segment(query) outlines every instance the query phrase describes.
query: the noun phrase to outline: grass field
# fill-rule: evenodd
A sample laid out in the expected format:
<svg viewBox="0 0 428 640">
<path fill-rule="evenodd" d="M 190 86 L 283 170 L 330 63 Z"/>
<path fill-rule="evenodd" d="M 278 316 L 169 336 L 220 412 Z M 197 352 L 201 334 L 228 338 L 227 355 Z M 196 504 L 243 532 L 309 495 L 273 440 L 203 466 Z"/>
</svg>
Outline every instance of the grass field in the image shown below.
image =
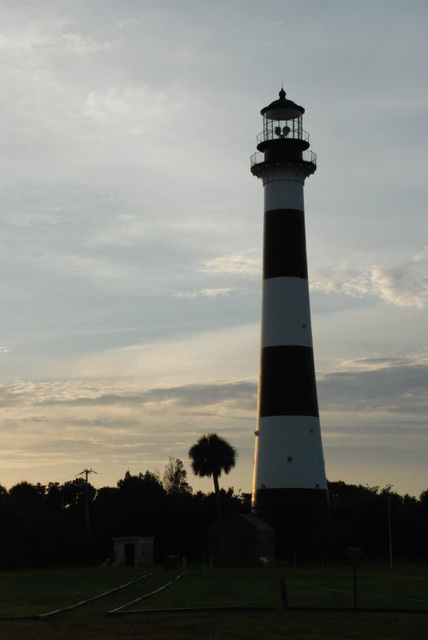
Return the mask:
<svg viewBox="0 0 428 640">
<path fill-rule="evenodd" d="M 212 640 L 227 637 L 239 640 L 281 638 L 332 640 L 362 639 L 367 640 L 426 640 L 428 636 L 428 566 L 403 566 L 390 570 L 387 566 L 364 565 L 358 567 L 358 603 L 360 607 L 376 609 L 414 609 L 411 613 L 385 612 L 353 612 L 353 586 L 352 567 L 344 564 L 321 567 L 286 567 L 229 569 L 190 567 L 184 576 L 165 589 L 124 609 L 153 609 L 203 607 L 268 607 L 269 611 L 252 610 L 240 611 L 201 611 L 189 613 L 157 613 L 108 616 L 108 612 L 157 589 L 177 576 L 179 572 L 155 567 L 144 571 L 131 568 L 79 568 L 0 572 L 0 616 L 34 616 L 66 607 L 126 584 L 124 588 L 76 608 L 39 620 L 0 620 L 0 637 L 5 639 L 58 640 L 84 638 L 88 640 L 139 639 L 167 640 L 204 637 Z M 290 607 L 337 607 L 343 610 L 296 610 L 282 611 L 279 584 L 281 576 L 286 580 Z M 427 613 L 417 613 L 421 608 Z"/>
</svg>

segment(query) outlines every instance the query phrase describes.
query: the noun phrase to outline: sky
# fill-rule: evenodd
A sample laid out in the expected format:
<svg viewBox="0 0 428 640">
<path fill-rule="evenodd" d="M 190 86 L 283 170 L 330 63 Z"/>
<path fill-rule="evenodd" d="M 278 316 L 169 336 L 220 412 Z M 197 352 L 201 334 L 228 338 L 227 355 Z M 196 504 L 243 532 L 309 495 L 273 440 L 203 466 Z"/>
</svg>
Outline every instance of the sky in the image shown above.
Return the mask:
<svg viewBox="0 0 428 640">
<path fill-rule="evenodd" d="M 212 482 L 192 476 L 187 451 L 203 433 L 217 432 L 238 449 L 237 467 L 221 483 L 247 493 L 251 488 L 260 340 L 263 186 L 250 172 L 249 160 L 262 127 L 261 109 L 276 98 L 283 82 L 288 97 L 305 107 L 304 125 L 318 158 L 318 170 L 304 185 L 313 334 L 327 479 L 383 487 L 417 496 L 428 487 L 427 370 L 428 241 L 427 236 L 428 4 L 421 0 L 302 1 L 202 0 L 0 0 L 0 216 L 0 293 L 0 484 L 9 487 L 22 480 L 45 483 L 71 480 L 86 467 L 97 471 L 90 477 L 95 487 L 113 486 L 124 474 L 158 470 L 161 476 L 170 456 L 183 460 L 193 488 L 209 490 Z"/>
</svg>

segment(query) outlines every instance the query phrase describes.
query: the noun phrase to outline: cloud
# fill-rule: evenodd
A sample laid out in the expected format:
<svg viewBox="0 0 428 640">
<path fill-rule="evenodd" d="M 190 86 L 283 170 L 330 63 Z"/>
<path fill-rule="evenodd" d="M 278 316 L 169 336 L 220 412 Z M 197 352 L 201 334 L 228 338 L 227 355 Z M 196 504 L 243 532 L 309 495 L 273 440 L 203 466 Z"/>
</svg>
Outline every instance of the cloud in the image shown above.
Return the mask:
<svg viewBox="0 0 428 640">
<path fill-rule="evenodd" d="M 342 360 L 338 366 L 339 371 L 366 371 L 382 369 L 398 366 L 424 366 L 428 365 L 428 354 L 425 349 L 419 352 L 398 356 L 364 358 L 352 360 Z"/>
<path fill-rule="evenodd" d="M 421 309 L 425 307 L 428 301 L 428 276 L 409 265 L 403 265 L 405 266 L 388 269 L 380 267 L 372 267 L 371 277 L 373 285 L 374 292 L 378 294 L 381 299 L 388 303 L 403 307 L 415 307 Z"/>
<path fill-rule="evenodd" d="M 105 221 L 103 225 L 96 228 L 91 236 L 86 241 L 86 246 L 90 247 L 107 245 L 128 247 L 141 245 L 143 239 L 153 235 L 154 230 L 152 225 L 140 215 L 128 213 L 118 213 L 117 215 Z"/>
<path fill-rule="evenodd" d="M 310 284 L 311 290 L 329 294 L 342 294 L 354 297 L 376 296 L 386 303 L 401 307 L 425 308 L 428 302 L 428 278 L 427 274 L 428 260 L 428 249 L 426 248 L 402 265 L 388 268 L 383 266 L 374 264 L 354 267 L 349 265 L 324 267 L 312 270 L 310 277 Z M 250 250 L 246 252 L 240 252 L 219 256 L 205 261 L 203 265 L 203 271 L 221 274 L 248 275 L 261 275 L 261 262 L 258 250 Z"/>
<path fill-rule="evenodd" d="M 129 418 L 121 418 L 117 416 L 112 417 L 106 416 L 102 416 L 91 418 L 66 415 L 62 417 L 62 423 L 65 425 L 69 425 L 73 427 L 81 427 L 87 429 L 112 430 L 120 431 L 124 429 L 128 429 L 133 428 L 139 425 L 138 420 Z M 32 417 L 31 419 L 38 422 L 47 420 L 45 416 L 42 421 L 39 417 Z"/>
<path fill-rule="evenodd" d="M 379 446 L 385 446 L 384 436 L 403 439 L 403 436 L 410 437 L 420 438 L 424 440 L 428 439 L 428 431 L 425 424 L 414 424 L 413 422 L 404 426 L 401 420 L 396 421 L 389 421 L 384 423 L 368 424 L 354 424 L 327 426 L 323 426 L 322 431 L 324 435 L 333 436 L 354 436 L 361 439 L 366 438 L 373 440 L 374 436 L 383 436 L 379 441 Z M 396 443 L 391 443 L 391 446 L 396 446 Z"/>
<path fill-rule="evenodd" d="M 209 431 L 217 431 L 232 441 L 242 454 L 239 462 L 246 465 L 246 481 L 238 480 L 246 490 L 249 484 L 257 399 L 257 381 L 241 379 L 177 385 L 142 387 L 132 381 L 96 380 L 92 379 L 44 383 L 18 382 L 0 387 L 0 407 L 5 407 L 7 419 L 0 440 L 4 470 L 46 469 L 45 475 L 48 480 L 62 479 L 65 473 L 76 473 L 77 460 L 84 458 L 86 463 L 105 474 L 108 467 L 108 476 L 98 481 L 112 484 L 128 467 L 137 471 L 164 466 L 170 454 L 187 459 L 188 448 L 200 434 Z M 412 354 L 365 358 L 343 361 L 333 369 L 317 375 L 325 448 L 328 456 L 334 451 L 340 451 L 341 460 L 357 460 L 363 451 L 382 451 L 382 456 L 394 457 L 394 448 L 409 451 L 417 445 L 422 451 L 426 438 L 425 423 L 427 408 L 428 358 L 426 352 Z M 330 477 L 340 476 L 340 465 L 337 461 L 329 467 Z"/>
<path fill-rule="evenodd" d="M 129 27 L 136 26 L 134 25 L 140 24 L 142 19 L 138 17 L 131 17 L 119 21 L 116 26 L 117 29 L 125 29 Z"/>
<path fill-rule="evenodd" d="M 342 414 L 347 421 L 354 413 L 366 413 L 366 421 L 374 420 L 372 415 L 380 412 L 384 415 L 401 415 L 406 422 L 414 419 L 418 420 L 428 413 L 428 362 L 427 353 L 422 353 L 399 358 L 374 358 L 345 362 L 334 371 L 318 376 L 318 390 L 322 412 Z"/>
<path fill-rule="evenodd" d="M 40 266 L 44 267 L 46 271 L 62 276 L 84 279 L 90 282 L 98 288 L 114 292 L 133 293 L 139 292 L 150 287 L 150 284 L 143 279 L 140 269 L 135 265 L 124 263 L 119 263 L 114 258 L 108 259 L 91 255 L 84 255 L 61 253 L 45 252 L 34 261 Z"/>
<path fill-rule="evenodd" d="M 416 255 L 408 262 L 400 266 L 388 268 L 378 265 L 371 265 L 360 267 L 352 267 L 348 266 L 317 269 L 310 275 L 310 282 L 311 290 L 318 291 L 328 294 L 343 294 L 351 296 L 360 297 L 371 295 L 379 298 L 389 304 L 401 307 L 411 307 L 419 309 L 425 308 L 428 302 L 427 249 Z"/>
<path fill-rule="evenodd" d="M 258 250 L 249 250 L 246 252 L 232 253 L 204 261 L 204 270 L 219 273 L 250 275 L 259 275 L 261 272 L 261 262 L 260 255 Z"/>
<path fill-rule="evenodd" d="M 176 297 L 190 298 L 201 297 L 209 297 L 228 296 L 235 289 L 232 287 L 224 287 L 220 288 L 206 288 L 190 292 L 180 292 L 174 295 Z"/>
<path fill-rule="evenodd" d="M 70 32 L 60 33 L 62 25 L 59 21 L 53 20 L 44 25 L 35 23 L 23 29 L 6 28 L 0 35 L 0 50 L 8 53 L 17 55 L 21 54 L 34 55 L 38 53 L 47 53 L 51 51 L 66 51 L 80 55 L 111 51 L 121 46 L 122 42 L 118 39 L 114 40 L 98 40 L 82 36 L 77 33 Z"/>
<path fill-rule="evenodd" d="M 134 408 L 150 407 L 150 415 L 174 412 L 182 419 L 187 415 L 224 415 L 254 419 L 256 406 L 257 386 L 255 380 L 208 381 L 204 383 L 149 387 L 136 386 L 123 380 L 119 385 L 115 380 L 99 379 L 47 383 L 18 382 L 0 386 L 0 407 L 10 407 L 16 410 L 32 407 L 32 413 L 38 407 L 70 407 L 93 408 L 96 413 L 72 416 L 71 424 L 103 427 L 110 428 L 118 417 L 117 428 L 133 427 L 136 423 Z M 322 414 L 334 414 L 347 420 L 353 414 L 364 413 L 372 419 L 375 414 L 403 416 L 405 420 L 418 420 L 428 412 L 428 358 L 425 352 L 399 357 L 361 359 L 341 362 L 334 370 L 318 373 L 318 389 Z M 99 411 L 119 409 L 114 416 Z M 36 412 L 38 429 L 43 419 Z"/>
<path fill-rule="evenodd" d="M 188 449 L 203 432 L 216 431 L 238 446 L 243 434 L 248 435 L 252 433 L 255 418 L 257 389 L 256 382 L 238 380 L 232 381 L 141 389 L 132 385 L 119 387 L 115 383 L 72 381 L 39 384 L 26 381 L 0 387 L 0 410 L 7 418 L 0 433 L 0 459 L 3 470 L 2 477 L 24 473 L 30 468 L 39 481 L 64 480 L 77 473 L 80 460 L 96 469 L 103 477 L 97 479 L 104 484 L 112 484 L 129 468 L 136 472 L 146 469 L 162 468 L 171 454 L 186 461 Z"/>
<path fill-rule="evenodd" d="M 15 349 L 15 345 L 11 344 L 12 345 L 0 345 L 0 353 L 9 353 Z"/>
<path fill-rule="evenodd" d="M 235 403 L 239 401 L 245 406 L 254 405 L 257 388 L 254 382 L 241 381 L 205 384 L 192 384 L 173 387 L 158 387 L 150 389 L 130 390 L 125 387 L 117 389 L 116 385 L 103 383 L 98 384 L 75 381 L 76 382 L 65 382 L 41 383 L 21 382 L 0 386 L 0 406 L 50 406 L 54 405 L 73 406 L 83 406 L 87 405 L 100 406 L 164 403 L 174 403 L 183 407 L 209 406 L 225 402 Z M 95 420 L 101 420 L 100 425 L 104 424 L 105 418 Z M 93 418 L 89 423 L 94 424 Z"/>
<path fill-rule="evenodd" d="M 59 47 L 63 46 L 67 50 L 80 55 L 108 51 L 118 48 L 122 44 L 120 40 L 109 40 L 97 41 L 83 37 L 78 34 L 72 33 L 65 33 L 60 35 L 57 41 Z"/>
<path fill-rule="evenodd" d="M 167 123 L 171 123 L 185 104 L 184 98 L 177 95 L 172 103 L 168 91 L 153 90 L 143 85 L 135 86 L 130 85 L 123 87 L 111 87 L 103 91 L 95 90 L 90 91 L 86 97 L 83 107 L 83 115 L 97 125 L 104 127 L 113 127 L 122 133 L 136 135 L 146 135 L 161 141 L 168 133 L 169 127 L 164 127 Z"/>
</svg>

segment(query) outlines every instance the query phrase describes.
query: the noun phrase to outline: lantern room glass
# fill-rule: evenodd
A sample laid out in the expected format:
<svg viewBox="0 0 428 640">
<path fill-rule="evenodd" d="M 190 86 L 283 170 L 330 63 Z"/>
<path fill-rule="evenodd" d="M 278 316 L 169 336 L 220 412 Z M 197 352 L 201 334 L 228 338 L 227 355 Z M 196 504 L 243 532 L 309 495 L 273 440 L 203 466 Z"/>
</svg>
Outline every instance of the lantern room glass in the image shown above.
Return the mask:
<svg viewBox="0 0 428 640">
<path fill-rule="evenodd" d="M 268 111 L 263 118 L 263 141 L 279 139 L 300 139 L 305 140 L 307 135 L 303 130 L 302 115 L 291 119 L 274 119 L 270 116 Z"/>
</svg>

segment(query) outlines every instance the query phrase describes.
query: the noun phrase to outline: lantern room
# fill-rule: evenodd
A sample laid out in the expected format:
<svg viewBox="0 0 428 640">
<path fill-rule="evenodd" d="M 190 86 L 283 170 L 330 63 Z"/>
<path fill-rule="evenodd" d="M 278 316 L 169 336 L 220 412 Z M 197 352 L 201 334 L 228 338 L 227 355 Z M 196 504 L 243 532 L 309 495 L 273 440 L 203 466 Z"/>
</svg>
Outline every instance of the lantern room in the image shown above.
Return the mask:
<svg viewBox="0 0 428 640">
<path fill-rule="evenodd" d="M 303 116 L 305 109 L 287 98 L 283 88 L 279 93 L 279 98 L 261 110 L 263 118 L 263 130 L 257 137 L 257 149 L 264 155 L 256 154 L 252 157 L 252 172 L 258 176 L 260 167 L 256 166 L 268 162 L 298 162 L 312 165 L 310 173 L 316 170 L 316 155 L 309 151 L 309 135 L 303 128 Z"/>
</svg>

